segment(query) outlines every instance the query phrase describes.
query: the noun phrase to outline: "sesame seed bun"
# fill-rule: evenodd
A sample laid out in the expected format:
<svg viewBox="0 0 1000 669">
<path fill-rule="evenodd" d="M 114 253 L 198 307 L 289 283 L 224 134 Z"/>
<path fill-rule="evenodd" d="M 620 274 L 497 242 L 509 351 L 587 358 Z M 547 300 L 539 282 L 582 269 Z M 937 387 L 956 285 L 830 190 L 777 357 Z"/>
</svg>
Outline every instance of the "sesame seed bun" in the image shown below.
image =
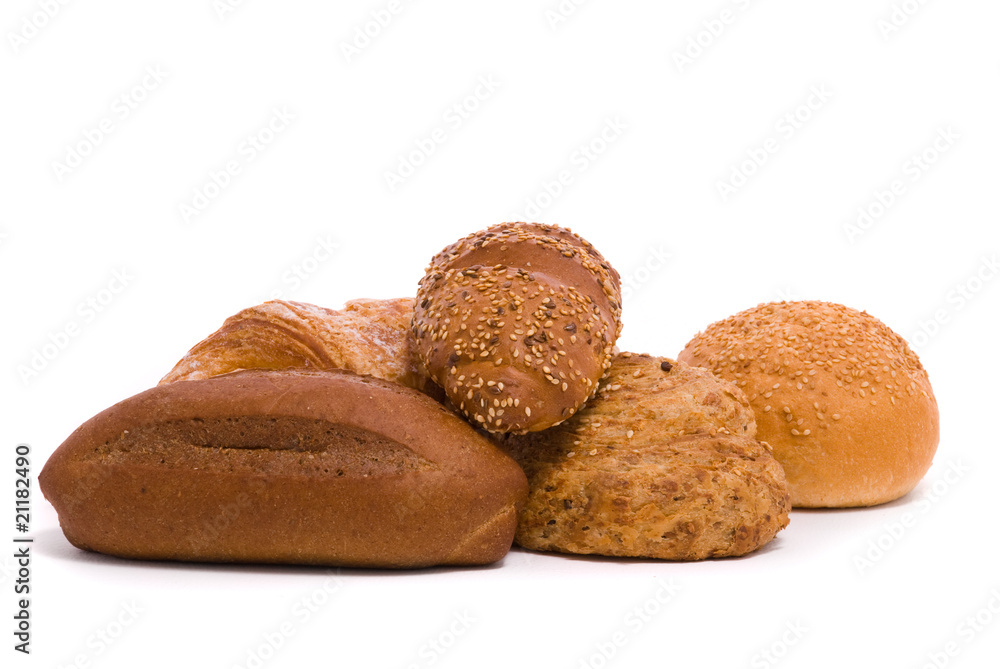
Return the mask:
<svg viewBox="0 0 1000 669">
<path fill-rule="evenodd" d="M 693 338 L 677 358 L 689 364 L 705 367 L 744 390 L 756 415 L 759 439 L 769 442 L 785 470 L 794 507 L 839 507 L 868 506 L 891 501 L 909 492 L 929 469 L 939 441 L 939 411 L 925 369 L 903 339 L 875 317 L 841 305 L 816 301 L 765 303 L 715 323 Z"/>
</svg>

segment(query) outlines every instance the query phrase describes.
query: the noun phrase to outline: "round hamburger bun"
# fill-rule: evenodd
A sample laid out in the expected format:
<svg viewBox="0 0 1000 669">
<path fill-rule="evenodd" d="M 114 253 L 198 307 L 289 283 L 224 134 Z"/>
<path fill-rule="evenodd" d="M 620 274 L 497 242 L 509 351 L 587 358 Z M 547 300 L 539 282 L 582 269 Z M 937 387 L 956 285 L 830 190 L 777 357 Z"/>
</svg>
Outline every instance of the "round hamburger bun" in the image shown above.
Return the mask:
<svg viewBox="0 0 1000 669">
<path fill-rule="evenodd" d="M 690 341 L 677 358 L 689 364 L 705 367 L 724 379 L 732 381 L 745 392 L 754 411 L 758 427 L 757 438 L 769 443 L 785 471 L 794 507 L 847 507 L 876 505 L 899 498 L 914 488 L 930 467 L 939 439 L 939 411 L 925 369 L 905 341 L 877 318 L 842 305 L 817 301 L 765 303 L 713 324 Z"/>
</svg>

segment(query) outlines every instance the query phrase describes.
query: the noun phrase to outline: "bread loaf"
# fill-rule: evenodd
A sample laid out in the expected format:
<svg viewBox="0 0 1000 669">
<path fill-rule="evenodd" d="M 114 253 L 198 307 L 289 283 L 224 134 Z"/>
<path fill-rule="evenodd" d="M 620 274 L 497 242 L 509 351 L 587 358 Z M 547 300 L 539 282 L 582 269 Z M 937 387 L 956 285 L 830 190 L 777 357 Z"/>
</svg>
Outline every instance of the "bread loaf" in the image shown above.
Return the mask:
<svg viewBox="0 0 1000 669">
<path fill-rule="evenodd" d="M 80 548 L 128 558 L 190 561 L 276 563 L 378 567 L 485 564 L 501 559 L 510 547 L 518 511 L 526 496 L 526 480 L 518 465 L 465 422 L 423 394 L 396 384 L 347 372 L 251 371 L 158 386 L 111 407 L 80 426 L 53 454 L 38 477 L 42 491 L 55 508 L 67 539 Z"/>
<path fill-rule="evenodd" d="M 496 433 L 521 433 L 546 429 L 571 417 L 596 390 L 598 381 L 610 363 L 612 350 L 621 329 L 619 275 L 591 245 L 565 228 L 538 224 L 505 223 L 468 236 L 435 255 L 418 289 L 413 322 L 417 352 L 430 377 L 443 388 L 451 401 L 477 426 Z"/>
<path fill-rule="evenodd" d="M 573 418 L 547 431 L 506 437 L 501 443 L 528 474 L 529 500 L 520 515 L 515 541 L 523 547 L 543 551 L 684 560 L 743 555 L 768 543 L 788 522 L 789 499 L 783 473 L 767 445 L 755 440 L 754 417 L 741 390 L 703 370 L 664 358 L 624 353 L 616 357 L 596 396 Z"/>
<path fill-rule="evenodd" d="M 939 411 L 926 371 L 905 341 L 877 318 L 842 305 L 813 301 L 762 304 L 715 323 L 691 340 L 678 358 L 704 367 L 744 389 L 755 412 L 759 437 L 771 444 L 786 473 L 793 506 L 806 507 L 866 506 L 887 502 L 908 493 L 929 469 L 939 440 Z"/>
<path fill-rule="evenodd" d="M 413 300 L 408 298 L 384 300 L 362 299 L 350 301 L 339 311 L 301 302 L 271 301 L 244 310 L 226 319 L 221 328 L 193 347 L 160 382 L 167 383 L 183 380 L 202 379 L 242 369 L 344 369 L 397 382 L 422 391 L 434 391 L 427 377 L 418 370 L 410 326 L 413 313 Z"/>
</svg>

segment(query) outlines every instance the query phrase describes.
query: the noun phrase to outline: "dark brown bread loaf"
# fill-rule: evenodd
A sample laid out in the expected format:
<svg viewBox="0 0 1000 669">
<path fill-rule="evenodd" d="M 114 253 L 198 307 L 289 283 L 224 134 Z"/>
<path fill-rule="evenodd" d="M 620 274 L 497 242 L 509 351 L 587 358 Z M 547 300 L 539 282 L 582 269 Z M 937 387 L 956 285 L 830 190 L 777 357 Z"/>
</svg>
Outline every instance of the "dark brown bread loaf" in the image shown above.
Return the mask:
<svg viewBox="0 0 1000 669">
<path fill-rule="evenodd" d="M 743 555 L 769 542 L 788 522 L 789 498 L 782 469 L 767 445 L 754 439 L 754 416 L 741 390 L 704 370 L 663 358 L 625 353 L 616 357 L 596 396 L 575 417 L 548 431 L 505 437 L 504 446 L 527 472 L 530 488 L 529 499 L 520 516 L 515 540 L 523 547 L 543 551 L 684 560 Z"/>
<path fill-rule="evenodd" d="M 621 329 L 619 275 L 591 245 L 567 229 L 541 224 L 505 223 L 468 236 L 449 246 L 433 258 L 417 294 L 413 322 L 417 354 L 432 379 L 445 390 L 450 400 L 477 426 L 496 433 L 520 433 L 542 430 L 570 418 L 593 394 L 610 361 L 613 348 Z"/>
<path fill-rule="evenodd" d="M 511 545 L 517 514 L 527 494 L 524 474 L 512 460 L 456 416 L 417 390 L 344 371 L 252 371 L 158 386 L 119 403 L 86 422 L 55 451 L 40 475 L 41 490 L 57 511 L 68 541 L 81 548 L 129 558 L 220 562 L 289 563 L 340 566 L 391 567 L 488 564 L 503 557 Z"/>
</svg>

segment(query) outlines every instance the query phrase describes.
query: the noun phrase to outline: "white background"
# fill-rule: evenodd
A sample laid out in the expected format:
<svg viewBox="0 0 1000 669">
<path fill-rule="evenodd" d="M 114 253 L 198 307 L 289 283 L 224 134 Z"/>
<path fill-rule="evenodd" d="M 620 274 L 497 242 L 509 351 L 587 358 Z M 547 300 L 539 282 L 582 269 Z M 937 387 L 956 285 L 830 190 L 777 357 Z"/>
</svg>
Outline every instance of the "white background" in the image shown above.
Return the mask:
<svg viewBox="0 0 1000 669">
<path fill-rule="evenodd" d="M 36 1 L 7 0 L 0 16 L 0 283 L 3 293 L 2 541 L 13 535 L 13 446 L 31 444 L 34 474 L 72 429 L 105 407 L 154 384 L 187 349 L 235 312 L 273 295 L 338 307 L 348 298 L 411 296 L 430 256 L 458 237 L 516 216 L 569 226 L 591 241 L 619 269 L 628 286 L 621 349 L 673 356 L 708 323 L 756 304 L 781 298 L 830 300 L 871 312 L 913 342 L 928 370 L 941 407 L 942 439 L 933 468 L 911 496 L 877 509 L 793 513 L 790 526 L 760 553 L 741 559 L 688 564 L 557 557 L 517 551 L 493 567 L 404 573 L 345 571 L 335 580 L 319 569 L 134 563 L 81 552 L 65 542 L 53 510 L 34 488 L 31 657 L 13 652 L 13 548 L 0 550 L 0 633 L 4 666 L 205 667 L 241 666 L 285 625 L 291 634 L 257 667 L 851 667 L 994 666 L 1000 650 L 1000 575 L 996 560 L 997 382 L 997 166 L 1000 108 L 1000 5 L 990 1 L 893 2 L 585 2 L 558 22 L 551 2 L 404 2 L 366 46 L 349 55 L 344 50 L 389 2 L 246 2 L 222 13 L 211 0 L 178 3 L 70 2 L 46 18 Z M 276 109 L 295 117 L 250 159 L 247 139 L 266 128 Z M 392 189 L 385 178 L 430 138 L 434 152 Z M 210 179 L 233 159 L 241 171 L 221 190 Z M 181 212 L 207 190 L 216 196 L 193 216 Z M 665 605 L 655 600 L 662 583 L 677 591 Z M 733 180 L 750 175 L 724 199 L 719 185 Z M 323 601 L 306 620 L 301 598 Z M 862 207 L 877 215 L 852 232 Z M 102 123 L 111 131 L 88 147 Z"/>
</svg>

